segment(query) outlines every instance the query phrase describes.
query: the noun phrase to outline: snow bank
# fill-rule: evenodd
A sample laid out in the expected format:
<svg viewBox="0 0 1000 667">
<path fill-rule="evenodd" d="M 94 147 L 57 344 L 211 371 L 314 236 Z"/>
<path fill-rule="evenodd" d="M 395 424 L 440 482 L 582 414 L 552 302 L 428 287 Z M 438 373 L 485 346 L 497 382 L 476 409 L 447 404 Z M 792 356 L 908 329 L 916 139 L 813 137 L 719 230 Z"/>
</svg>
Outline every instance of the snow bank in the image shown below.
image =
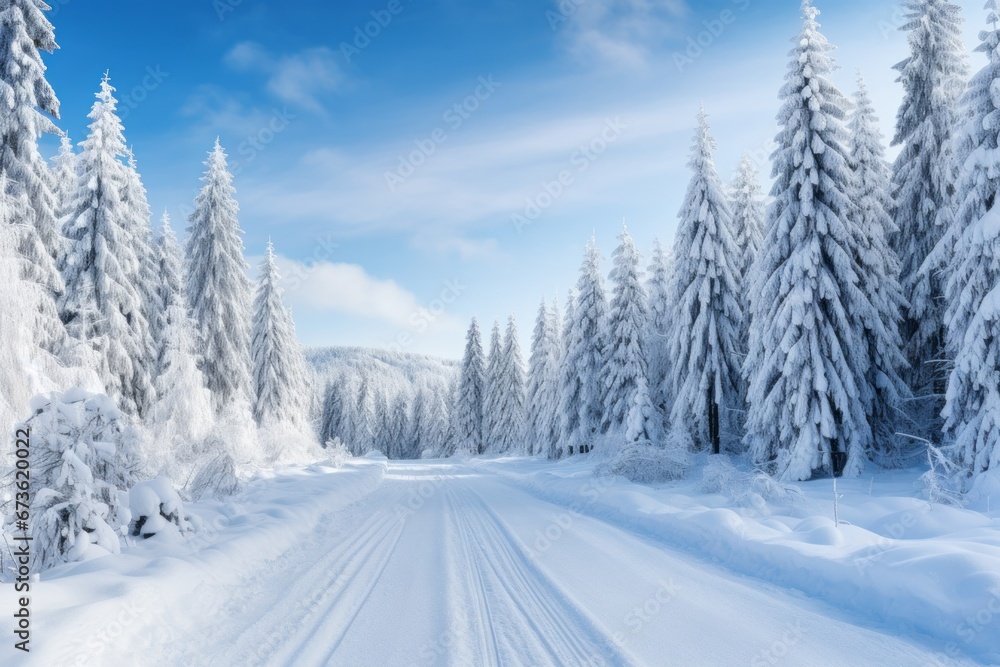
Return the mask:
<svg viewBox="0 0 1000 667">
<path fill-rule="evenodd" d="M 241 494 L 224 502 L 191 503 L 185 508 L 197 530 L 177 540 L 140 540 L 119 555 L 59 566 L 42 574 L 42 580 L 32 586 L 32 614 L 37 641 L 32 643 L 32 659 L 35 664 L 65 665 L 142 664 L 148 661 L 147 652 L 182 635 L 162 635 L 182 632 L 199 610 L 222 614 L 221 603 L 230 587 L 241 585 L 244 576 L 279 558 L 319 524 L 324 516 L 356 502 L 381 485 L 386 469 L 384 460 L 350 461 L 340 470 L 318 465 L 263 472 L 249 482 Z M 136 486 L 139 490 L 132 499 L 136 509 L 148 511 L 156 499 L 178 502 L 174 495 L 158 481 Z M 7 614 L 0 622 L 0 633 L 11 636 L 14 618 Z M 4 608 L 14 609 L 12 586 L 3 588 Z"/>
<path fill-rule="evenodd" d="M 832 479 L 761 489 L 752 474 L 713 469 L 703 482 L 683 482 L 656 489 L 594 475 L 588 463 L 570 461 L 555 465 L 532 461 L 479 462 L 475 464 L 519 484 L 537 497 L 704 556 L 738 572 L 799 591 L 850 611 L 854 615 L 902 634 L 921 635 L 942 648 L 941 665 L 963 655 L 993 663 L 1000 662 L 1000 521 L 973 511 L 929 503 L 912 496 L 920 471 L 880 474 L 881 479 L 840 480 L 840 517 L 849 523 L 836 528 L 832 518 Z M 700 485 L 721 490 L 717 478 L 727 474 L 748 492 L 702 493 Z M 900 495 L 870 496 L 871 490 L 887 489 Z"/>
</svg>

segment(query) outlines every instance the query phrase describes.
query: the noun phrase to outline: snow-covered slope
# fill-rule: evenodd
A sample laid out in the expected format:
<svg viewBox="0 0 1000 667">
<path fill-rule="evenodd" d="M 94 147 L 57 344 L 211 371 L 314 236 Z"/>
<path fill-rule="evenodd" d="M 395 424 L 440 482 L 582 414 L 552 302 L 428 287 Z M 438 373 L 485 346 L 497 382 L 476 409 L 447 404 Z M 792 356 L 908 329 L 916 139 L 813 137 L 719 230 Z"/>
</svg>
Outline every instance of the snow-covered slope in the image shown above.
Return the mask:
<svg viewBox="0 0 1000 667">
<path fill-rule="evenodd" d="M 325 348 L 307 348 L 305 352 L 307 360 L 315 370 L 319 379 L 316 385 L 321 391 L 327 382 L 342 377 L 354 384 L 358 383 L 361 376 L 365 376 L 372 385 L 389 389 L 392 395 L 404 390 L 412 395 L 414 387 L 423 384 L 428 384 L 433 387 L 447 386 L 457 369 L 457 362 L 430 356 L 359 347 L 329 347 Z"/>
</svg>

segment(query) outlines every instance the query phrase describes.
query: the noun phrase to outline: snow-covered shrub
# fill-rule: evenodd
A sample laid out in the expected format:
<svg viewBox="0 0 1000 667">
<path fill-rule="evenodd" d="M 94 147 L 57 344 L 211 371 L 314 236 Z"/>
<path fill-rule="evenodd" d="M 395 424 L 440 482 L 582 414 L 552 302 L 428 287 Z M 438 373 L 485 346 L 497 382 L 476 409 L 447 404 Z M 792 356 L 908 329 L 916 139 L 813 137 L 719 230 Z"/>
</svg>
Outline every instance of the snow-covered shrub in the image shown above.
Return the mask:
<svg viewBox="0 0 1000 667">
<path fill-rule="evenodd" d="M 332 466 L 336 468 L 341 468 L 352 456 L 347 446 L 339 438 L 335 438 L 326 442 L 326 452 L 329 457 L 329 461 Z"/>
<path fill-rule="evenodd" d="M 918 479 L 930 503 L 942 504 L 960 507 L 964 505 L 961 490 L 961 480 L 958 474 L 959 467 L 955 460 L 955 452 L 932 444 L 927 443 L 927 457 L 930 469 Z"/>
<path fill-rule="evenodd" d="M 704 493 L 723 495 L 731 500 L 735 506 L 762 508 L 768 501 L 780 503 L 791 503 L 801 500 L 803 496 L 798 487 L 781 483 L 759 469 L 744 471 L 735 466 L 729 459 L 723 456 L 712 456 L 703 470 L 700 491 Z"/>
<path fill-rule="evenodd" d="M 653 484 L 682 478 L 689 467 L 689 458 L 685 450 L 668 445 L 664 446 L 645 441 L 630 443 L 619 443 L 612 447 L 607 443 L 597 444 L 597 451 L 610 452 L 609 456 L 595 467 L 595 473 L 600 476 L 621 476 L 633 482 L 643 484 Z"/>
<path fill-rule="evenodd" d="M 129 503 L 132 519 L 128 532 L 133 536 L 140 536 L 145 539 L 163 532 L 175 534 L 192 531 L 193 529 L 185 512 L 182 500 L 170 481 L 164 477 L 136 484 L 129 492 Z"/>
<path fill-rule="evenodd" d="M 120 551 L 119 535 L 130 521 L 130 514 L 123 490 L 130 487 L 138 464 L 138 458 L 127 437 L 122 414 L 108 396 L 71 388 L 65 392 L 32 399 L 34 414 L 22 426 L 30 431 L 31 467 L 34 489 L 32 504 L 35 570 L 43 570 L 63 562 L 71 562 Z"/>
<path fill-rule="evenodd" d="M 197 470 L 187 490 L 191 498 L 196 501 L 208 498 L 221 498 L 233 495 L 240 490 L 241 485 L 237 476 L 235 463 L 231 455 L 224 452 L 210 459 Z"/>
</svg>

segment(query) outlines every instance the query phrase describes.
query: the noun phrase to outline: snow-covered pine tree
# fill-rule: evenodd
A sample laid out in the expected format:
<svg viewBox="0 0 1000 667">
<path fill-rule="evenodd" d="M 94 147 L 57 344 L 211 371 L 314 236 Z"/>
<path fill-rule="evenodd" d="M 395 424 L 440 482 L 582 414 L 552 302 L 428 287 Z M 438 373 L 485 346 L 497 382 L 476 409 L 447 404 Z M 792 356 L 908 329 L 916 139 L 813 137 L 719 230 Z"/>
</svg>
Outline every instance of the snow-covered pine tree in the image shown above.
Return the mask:
<svg viewBox="0 0 1000 667">
<path fill-rule="evenodd" d="M 125 202 L 128 167 L 121 161 L 127 153 L 113 89 L 106 74 L 90 114 L 90 131 L 79 158 L 80 177 L 65 230 L 70 245 L 61 265 L 66 289 L 61 302 L 62 317 L 73 337 L 90 345 L 98 353 L 99 373 L 109 394 L 127 414 L 142 416 L 149 407 L 153 392 L 149 360 L 153 346 L 140 290 L 143 258 L 136 252 L 141 246 L 131 213 Z"/>
<path fill-rule="evenodd" d="M 389 458 L 392 446 L 392 435 L 389 422 L 391 418 L 389 400 L 384 387 L 374 390 L 374 398 L 372 408 L 372 423 L 373 427 L 371 443 L 366 451 L 378 451 Z"/>
<path fill-rule="evenodd" d="M 492 329 L 486 366 L 486 374 L 483 410 L 483 447 L 485 452 L 497 453 L 501 427 L 501 405 L 503 401 L 502 372 L 502 341 L 499 322 L 495 321 Z"/>
<path fill-rule="evenodd" d="M 202 179 L 204 186 L 195 201 L 195 212 L 191 215 L 187 245 L 187 281 L 189 304 L 201 335 L 202 367 L 217 413 L 230 403 L 251 400 L 253 390 L 250 375 L 250 330 L 251 284 L 246 275 L 246 263 L 243 256 L 244 247 L 237 217 L 238 211 L 232 174 L 228 171 L 226 154 L 218 139 L 206 162 L 207 169 Z"/>
<path fill-rule="evenodd" d="M 43 286 L 49 298 L 37 300 L 38 316 L 32 327 L 41 348 L 60 355 L 67 340 L 57 307 L 65 285 L 56 264 L 65 249 L 65 243 L 56 214 L 57 203 L 52 188 L 52 176 L 38 149 L 38 139 L 44 133 L 61 134 L 52 121 L 59 116 L 59 102 L 46 78 L 40 51 L 51 53 L 57 48 L 53 27 L 44 13 L 50 7 L 38 0 L 0 0 L 0 106 L 3 110 L 3 120 L 0 124 L 0 172 L 6 173 L 10 188 L 16 186 L 26 197 L 28 207 L 23 229 L 18 231 L 19 251 L 27 261 L 20 264 L 27 280 Z"/>
<path fill-rule="evenodd" d="M 955 213 L 935 252 L 935 257 L 945 269 L 945 320 L 949 358 L 954 358 L 964 342 L 964 335 L 979 305 L 962 296 L 971 276 L 964 274 L 961 269 L 974 270 L 976 265 L 964 263 L 967 254 L 961 244 L 966 240 L 966 231 L 980 220 L 991 208 L 996 197 L 1000 175 L 995 168 L 997 161 L 991 154 L 1000 146 L 996 131 L 992 125 L 996 121 L 1000 104 L 994 101 L 993 87 L 1000 78 L 1000 32 L 994 23 L 997 19 L 996 1 L 988 0 L 986 6 L 988 13 L 987 21 L 994 28 L 980 33 L 981 42 L 975 51 L 986 54 L 987 62 L 970 80 L 961 99 L 960 109 L 963 123 L 955 135 L 956 160 L 959 168 L 954 201 Z"/>
<path fill-rule="evenodd" d="M 6 172 L 0 171 L 0 311 L 4 314 L 0 319 L 0 368 L 6 369 L 0 375 L 0 427 L 6 431 L 27 412 L 28 401 L 41 388 L 35 387 L 26 368 L 41 352 L 33 332 L 32 319 L 36 302 L 49 297 L 39 285 L 24 279 L 21 264 L 26 261 L 19 253 L 18 232 L 28 230 L 29 205 L 23 193 L 15 194 L 11 189 Z"/>
<path fill-rule="evenodd" d="M 477 320 L 473 318 L 468 331 L 465 351 L 461 366 L 455 411 L 456 427 L 456 445 L 459 449 L 475 454 L 482 454 L 484 450 L 484 403 L 486 391 L 486 373 L 481 340 L 481 336 Z"/>
<path fill-rule="evenodd" d="M 828 78 L 833 66 L 830 44 L 819 31 L 818 12 L 807 0 L 802 7 L 803 27 L 790 54 L 790 65 L 780 94 L 783 104 L 777 119 L 781 128 L 774 156 L 774 183 L 765 239 L 753 272 L 749 350 L 745 371 L 750 383 L 746 442 L 754 460 L 775 470 L 786 480 L 804 480 L 832 462 L 832 452 L 847 452 L 850 458 L 861 460 L 871 436 L 863 404 L 856 399 L 866 376 L 868 355 L 860 327 L 851 314 L 857 312 L 852 300 L 862 298 L 852 255 L 851 192 L 852 180 L 843 125 L 847 100 Z"/>
<path fill-rule="evenodd" d="M 742 251 L 735 243 L 732 214 L 713 161 L 715 141 L 711 136 L 704 108 L 700 112 L 689 164 L 693 173 L 680 213 L 674 252 L 675 262 L 670 283 L 672 310 L 669 353 L 672 362 L 671 389 L 674 398 L 671 419 L 674 428 L 686 429 L 695 446 L 720 453 L 724 433 L 728 439 L 738 432 L 740 422 L 736 417 L 741 402 L 740 371 L 744 349 L 741 337 L 744 318 L 740 302 L 745 292 L 741 285 Z"/>
<path fill-rule="evenodd" d="M 626 442 L 649 441 L 656 439 L 657 429 L 650 409 L 651 403 L 648 388 L 648 369 L 645 348 L 645 338 L 648 331 L 647 312 L 647 298 L 643 288 L 639 253 L 624 224 L 614 255 L 611 275 L 613 290 L 607 328 L 607 346 L 605 352 L 605 365 L 602 374 L 605 385 L 603 431 L 625 437 Z M 650 417 L 650 423 L 644 424 L 641 419 L 636 422 L 632 414 L 637 408 L 639 417 Z"/>
<path fill-rule="evenodd" d="M 991 486 L 995 488 L 1000 467 L 1000 387 L 997 382 L 997 370 L 1000 365 L 1000 212 L 995 203 L 981 220 L 969 227 L 963 247 L 966 254 L 965 264 L 974 264 L 978 270 L 969 273 L 970 279 L 963 291 L 963 297 L 977 305 L 956 358 L 948 389 L 946 406 L 943 412 L 946 431 L 954 440 L 960 462 L 970 482 L 974 484 L 988 471 L 993 480 Z"/>
<path fill-rule="evenodd" d="M 405 459 L 410 457 L 410 451 L 405 439 L 410 430 L 410 409 L 409 398 L 405 392 L 399 392 L 392 401 L 387 426 L 388 430 L 386 436 L 389 457 L 395 459 Z"/>
<path fill-rule="evenodd" d="M 648 364 L 649 392 L 652 400 L 664 423 L 670 401 L 667 387 L 670 364 L 668 348 L 668 339 L 672 314 L 669 292 L 669 278 L 673 262 L 671 252 L 665 249 L 659 239 L 654 239 L 652 256 L 647 272 L 646 290 L 647 298 L 647 326 L 645 348 Z"/>
<path fill-rule="evenodd" d="M 525 439 L 525 376 L 515 317 L 509 316 L 503 342 L 498 380 L 496 429 L 494 445 L 496 453 L 526 452 Z"/>
<path fill-rule="evenodd" d="M 960 140 L 965 158 L 961 168 L 956 199 L 957 211 L 947 237 L 954 241 L 946 287 L 947 303 L 948 348 L 956 361 L 950 375 L 943 415 L 947 438 L 954 441 L 956 457 L 969 481 L 975 483 L 984 472 L 1000 470 L 1000 425 L 996 416 L 1000 413 L 1000 398 L 996 378 L 1000 356 L 997 342 L 1000 295 L 1000 234 L 997 226 L 1000 219 L 997 203 L 1000 186 L 1000 143 L 997 130 L 1000 126 L 1000 100 L 996 93 L 1000 80 L 1000 18 L 995 0 L 986 3 L 991 30 L 981 32 L 978 50 L 987 56 L 987 64 L 972 77 L 963 99 L 966 121 Z"/>
<path fill-rule="evenodd" d="M 159 294 L 161 277 L 157 273 L 157 253 L 151 224 L 152 214 L 145 187 L 138 172 L 136 160 L 131 149 L 127 149 L 126 155 L 125 184 L 122 197 L 124 205 L 129 212 L 131 232 L 130 240 L 133 245 L 135 255 L 139 258 L 139 268 L 136 286 L 141 299 L 143 317 L 147 323 L 149 334 L 146 338 L 149 346 L 146 354 L 136 360 L 138 373 L 156 379 L 157 352 L 163 333 L 159 328 L 161 311 Z M 146 400 L 156 400 L 153 395 Z"/>
<path fill-rule="evenodd" d="M 575 367 L 579 380 L 579 400 L 577 404 L 579 424 L 575 432 L 565 434 L 569 445 L 593 445 L 596 437 L 601 434 L 605 421 L 605 397 L 609 386 L 603 375 L 606 365 L 608 307 L 603 278 L 600 268 L 600 254 L 596 242 L 593 237 L 587 245 L 577 285 L 576 302 L 573 309 L 575 321 L 572 327 L 572 339 L 567 349 L 565 363 Z"/>
<path fill-rule="evenodd" d="M 552 416 L 558 413 L 558 406 L 554 399 L 558 396 L 552 382 L 556 375 L 553 370 L 558 366 L 552 346 L 555 333 L 551 331 L 552 315 L 543 298 L 539 308 L 533 332 L 527 379 L 525 409 L 526 414 L 525 431 L 529 454 L 545 453 L 549 450 Z"/>
<path fill-rule="evenodd" d="M 432 403 L 431 392 L 425 385 L 421 385 L 415 393 L 410 409 L 410 417 L 408 423 L 408 429 L 404 437 L 404 458 L 413 459 L 419 459 L 422 451 L 431 447 L 431 430 L 434 418 L 431 412 L 433 408 Z"/>
<path fill-rule="evenodd" d="M 450 397 L 451 383 L 441 383 L 429 391 L 429 399 L 426 423 L 426 435 L 421 438 L 421 456 L 425 450 L 436 456 L 445 456 L 450 455 L 449 447 L 451 432 Z"/>
<path fill-rule="evenodd" d="M 549 348 L 551 355 L 547 385 L 548 389 L 547 403 L 549 407 L 543 425 L 547 426 L 547 436 L 541 447 L 532 453 L 548 455 L 549 451 L 558 447 L 562 424 L 562 417 L 560 404 L 561 390 L 562 364 L 564 356 L 563 320 L 560 310 L 558 296 L 554 296 L 548 315 L 548 322 Z"/>
<path fill-rule="evenodd" d="M 125 429 L 123 415 L 108 396 L 91 394 L 79 388 L 33 400 L 33 415 L 23 425 L 31 430 L 32 444 L 30 459 L 34 492 L 32 496 L 33 572 L 65 562 L 72 562 L 120 551 L 119 529 L 131 520 L 123 491 L 132 487 L 138 458 Z"/>
<path fill-rule="evenodd" d="M 741 253 L 739 260 L 737 275 L 741 289 L 739 301 L 744 315 L 744 323 L 740 340 L 746 342 L 749 308 L 749 278 L 751 268 L 759 252 L 764 234 L 766 211 L 759 178 L 759 174 L 749 153 L 745 153 L 741 159 L 736 175 L 729 189 L 729 193 L 736 247 Z"/>
<path fill-rule="evenodd" d="M 170 458 L 179 458 L 183 464 L 194 453 L 193 446 L 206 436 L 213 423 L 211 396 L 198 365 L 197 335 L 188 310 L 183 271 L 183 251 L 170 224 L 170 217 L 164 212 L 161 234 L 158 241 L 156 274 L 161 279 L 158 293 L 159 329 L 161 333 L 158 342 L 155 386 L 156 400 L 150 414 L 162 445 L 169 449 Z"/>
<path fill-rule="evenodd" d="M 280 276 L 277 267 L 273 245 L 269 240 L 265 258 L 261 264 L 261 272 L 253 307 L 251 352 L 254 398 L 254 417 L 260 426 L 286 424 L 302 427 L 306 419 L 307 380 L 303 355 L 291 314 L 281 300 Z"/>
<path fill-rule="evenodd" d="M 348 415 L 345 389 L 342 378 L 338 377 L 327 384 L 324 394 L 322 413 L 320 424 L 320 441 L 325 447 L 327 442 L 337 438 L 346 443 L 348 439 L 347 432 L 347 423 Z"/>
<path fill-rule="evenodd" d="M 373 448 L 375 435 L 374 394 L 367 377 L 363 375 L 358 387 L 353 409 L 350 413 L 348 446 L 352 454 L 356 456 L 362 455 Z"/>
<path fill-rule="evenodd" d="M 572 290 L 568 294 L 562 332 L 562 353 L 559 365 L 559 427 L 558 436 L 550 444 L 550 448 L 546 453 L 549 459 L 556 459 L 560 457 L 579 429 L 580 421 L 580 402 L 582 395 L 582 385 L 579 369 L 570 362 L 570 352 L 572 348 L 577 324 L 575 310 L 575 296 Z"/>
<path fill-rule="evenodd" d="M 890 239 L 901 260 L 900 279 L 908 306 L 901 332 L 909 367 L 907 380 L 916 398 L 917 417 L 935 424 L 942 405 L 945 379 L 944 310 L 940 263 L 929 257 L 950 223 L 954 174 L 952 154 L 954 128 L 958 125 L 957 102 L 964 89 L 967 66 L 962 39 L 960 7 L 946 0 L 910 0 L 905 3 L 906 22 L 899 28 L 908 33 L 910 56 L 895 66 L 904 90 L 904 99 L 898 112 L 893 146 L 902 147 L 893 167 L 894 218 L 898 232 Z"/>
<path fill-rule="evenodd" d="M 65 134 L 61 136 L 59 153 L 51 159 L 51 171 L 55 201 L 56 220 L 61 222 L 71 213 L 70 208 L 75 191 L 78 186 L 78 157 L 74 151 L 73 145 L 69 136 Z M 60 226 L 60 237 L 64 238 Z M 65 253 L 64 248 L 60 254 Z"/>
<path fill-rule="evenodd" d="M 855 222 L 852 227 L 856 235 L 855 259 L 861 280 L 859 287 L 865 294 L 860 311 L 855 314 L 863 325 L 869 360 L 869 367 L 860 400 L 865 401 L 873 433 L 871 457 L 883 465 L 899 464 L 900 451 L 897 427 L 904 401 L 910 397 L 909 390 L 900 373 L 906 366 L 899 329 L 901 317 L 906 305 L 899 279 L 900 260 L 888 241 L 897 230 L 892 218 L 891 175 L 877 118 L 863 79 L 858 73 L 858 88 L 848 126 L 850 133 L 849 150 L 854 179 L 851 200 L 856 207 Z"/>
</svg>

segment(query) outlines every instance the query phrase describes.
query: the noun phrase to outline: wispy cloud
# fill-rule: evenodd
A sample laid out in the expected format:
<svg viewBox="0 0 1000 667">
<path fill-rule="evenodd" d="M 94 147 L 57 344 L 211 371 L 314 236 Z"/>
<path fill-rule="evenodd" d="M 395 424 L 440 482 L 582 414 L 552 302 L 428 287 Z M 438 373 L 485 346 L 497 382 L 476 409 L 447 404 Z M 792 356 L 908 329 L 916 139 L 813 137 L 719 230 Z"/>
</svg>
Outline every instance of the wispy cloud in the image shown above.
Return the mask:
<svg viewBox="0 0 1000 667">
<path fill-rule="evenodd" d="M 687 11 L 685 0 L 584 0 L 574 1 L 561 0 L 553 3 L 564 21 L 552 24 L 561 30 L 566 48 L 578 58 L 599 65 L 617 68 L 644 69 L 648 64 L 651 56 L 665 39 L 678 33 L 677 25 Z"/>
<path fill-rule="evenodd" d="M 267 76 L 266 87 L 269 92 L 280 100 L 304 110 L 321 113 L 325 110 L 321 100 L 323 95 L 334 91 L 342 80 L 342 73 L 335 60 L 334 52 L 325 47 L 309 48 L 294 54 L 278 55 L 272 54 L 255 42 L 241 42 L 233 47 L 225 56 L 225 62 L 235 70 L 262 73 Z"/>
<path fill-rule="evenodd" d="M 297 313 L 306 313 L 311 317 L 337 315 L 359 317 L 401 329 L 411 328 L 414 315 L 420 313 L 424 307 L 413 293 L 393 280 L 383 279 L 371 275 L 362 267 L 356 264 L 327 262 L 303 262 L 278 255 L 277 260 L 279 271 L 283 277 L 284 301 Z M 441 316 L 436 323 L 437 327 L 448 328 L 460 324 L 446 316 Z"/>
</svg>

